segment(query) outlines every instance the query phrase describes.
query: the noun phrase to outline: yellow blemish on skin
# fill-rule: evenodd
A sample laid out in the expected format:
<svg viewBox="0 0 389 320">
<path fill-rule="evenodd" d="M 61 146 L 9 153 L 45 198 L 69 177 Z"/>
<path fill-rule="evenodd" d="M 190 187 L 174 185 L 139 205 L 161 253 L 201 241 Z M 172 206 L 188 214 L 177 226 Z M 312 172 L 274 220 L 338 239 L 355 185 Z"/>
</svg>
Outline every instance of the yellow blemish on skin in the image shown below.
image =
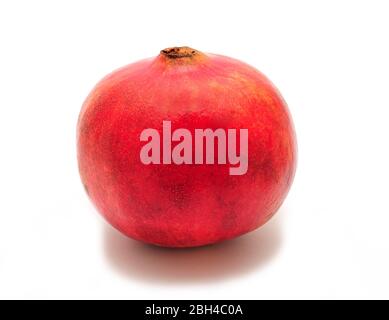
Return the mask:
<svg viewBox="0 0 389 320">
<path fill-rule="evenodd" d="M 270 107 L 274 106 L 274 101 L 272 95 L 269 94 L 265 87 L 260 86 L 259 83 L 254 80 L 249 78 L 243 74 L 236 71 L 230 73 L 228 78 L 231 82 L 231 86 L 238 88 L 244 92 L 255 99 L 264 103 L 270 106 Z"/>
<path fill-rule="evenodd" d="M 220 83 L 220 82 L 217 81 L 213 79 L 210 79 L 207 83 L 208 87 L 216 89 L 221 89 L 222 87 Z"/>
</svg>

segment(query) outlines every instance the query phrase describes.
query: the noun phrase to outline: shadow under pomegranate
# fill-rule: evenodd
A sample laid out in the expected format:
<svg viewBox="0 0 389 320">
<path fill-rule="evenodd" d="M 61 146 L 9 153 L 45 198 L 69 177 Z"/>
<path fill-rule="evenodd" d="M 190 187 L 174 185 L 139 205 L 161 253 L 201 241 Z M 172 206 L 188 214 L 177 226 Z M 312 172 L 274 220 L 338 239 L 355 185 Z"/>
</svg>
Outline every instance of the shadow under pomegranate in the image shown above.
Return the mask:
<svg viewBox="0 0 389 320">
<path fill-rule="evenodd" d="M 197 282 L 213 282 L 241 276 L 259 269 L 269 263 L 275 257 L 282 245 L 282 211 L 277 216 L 260 229 L 232 240 L 196 248 L 176 249 L 159 247 L 142 243 L 126 237 L 108 225 L 104 225 L 103 237 L 105 256 L 110 265 L 124 277 L 133 278 L 137 280 L 162 284 Z"/>
</svg>

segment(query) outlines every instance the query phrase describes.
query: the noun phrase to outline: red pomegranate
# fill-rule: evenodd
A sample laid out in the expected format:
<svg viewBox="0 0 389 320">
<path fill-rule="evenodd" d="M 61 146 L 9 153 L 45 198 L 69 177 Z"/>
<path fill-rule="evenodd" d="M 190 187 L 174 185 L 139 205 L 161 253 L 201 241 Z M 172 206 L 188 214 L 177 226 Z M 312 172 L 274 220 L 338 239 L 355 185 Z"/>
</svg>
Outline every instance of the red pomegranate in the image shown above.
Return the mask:
<svg viewBox="0 0 389 320">
<path fill-rule="evenodd" d="M 163 50 L 157 57 L 140 61 L 124 67 L 110 74 L 97 84 L 85 101 L 79 117 L 77 137 L 79 170 L 86 192 L 107 221 L 127 236 L 152 244 L 171 247 L 192 247 L 214 243 L 241 235 L 259 227 L 272 217 L 282 203 L 292 183 L 296 164 L 296 143 L 292 121 L 286 105 L 280 94 L 268 79 L 254 68 L 237 60 L 223 56 L 203 53 L 188 47 L 175 47 Z"/>
</svg>

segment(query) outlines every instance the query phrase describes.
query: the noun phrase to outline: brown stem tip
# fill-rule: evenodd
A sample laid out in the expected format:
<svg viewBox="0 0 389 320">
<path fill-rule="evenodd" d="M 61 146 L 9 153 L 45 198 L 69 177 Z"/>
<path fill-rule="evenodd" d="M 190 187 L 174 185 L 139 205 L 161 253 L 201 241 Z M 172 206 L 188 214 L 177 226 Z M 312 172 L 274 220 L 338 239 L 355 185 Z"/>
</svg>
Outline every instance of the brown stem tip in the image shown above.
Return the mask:
<svg viewBox="0 0 389 320">
<path fill-rule="evenodd" d="M 173 47 L 162 50 L 161 49 L 161 54 L 170 59 L 189 58 L 191 58 L 200 53 L 196 50 L 189 47 L 183 46 L 185 47 Z"/>
</svg>

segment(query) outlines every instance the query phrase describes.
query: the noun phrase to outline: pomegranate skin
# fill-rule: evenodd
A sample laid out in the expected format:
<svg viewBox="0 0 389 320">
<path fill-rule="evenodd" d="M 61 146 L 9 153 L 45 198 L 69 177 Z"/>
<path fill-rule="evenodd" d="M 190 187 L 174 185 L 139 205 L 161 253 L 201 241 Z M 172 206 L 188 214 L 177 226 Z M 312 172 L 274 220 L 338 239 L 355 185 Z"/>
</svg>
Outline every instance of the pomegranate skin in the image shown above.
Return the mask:
<svg viewBox="0 0 389 320">
<path fill-rule="evenodd" d="M 213 54 L 205 54 L 187 47 L 177 47 L 164 50 L 156 57 L 131 64 L 111 73 L 98 83 L 84 102 L 78 121 L 77 132 L 78 161 L 81 178 L 86 191 L 98 210 L 110 224 L 129 237 L 148 243 L 170 247 L 192 247 L 214 243 L 241 235 L 259 227 L 269 220 L 281 205 L 287 194 L 292 183 L 296 166 L 296 143 L 292 120 L 285 102 L 278 91 L 266 77 L 254 68 L 235 59 Z M 241 175 L 229 175 L 230 164 L 143 164 L 140 159 L 140 151 L 146 142 L 140 140 L 140 134 L 144 129 L 153 128 L 159 132 L 162 141 L 162 121 L 171 121 L 172 129 L 186 128 L 193 134 L 195 129 L 240 129 L 248 129 L 248 171 Z"/>
</svg>

